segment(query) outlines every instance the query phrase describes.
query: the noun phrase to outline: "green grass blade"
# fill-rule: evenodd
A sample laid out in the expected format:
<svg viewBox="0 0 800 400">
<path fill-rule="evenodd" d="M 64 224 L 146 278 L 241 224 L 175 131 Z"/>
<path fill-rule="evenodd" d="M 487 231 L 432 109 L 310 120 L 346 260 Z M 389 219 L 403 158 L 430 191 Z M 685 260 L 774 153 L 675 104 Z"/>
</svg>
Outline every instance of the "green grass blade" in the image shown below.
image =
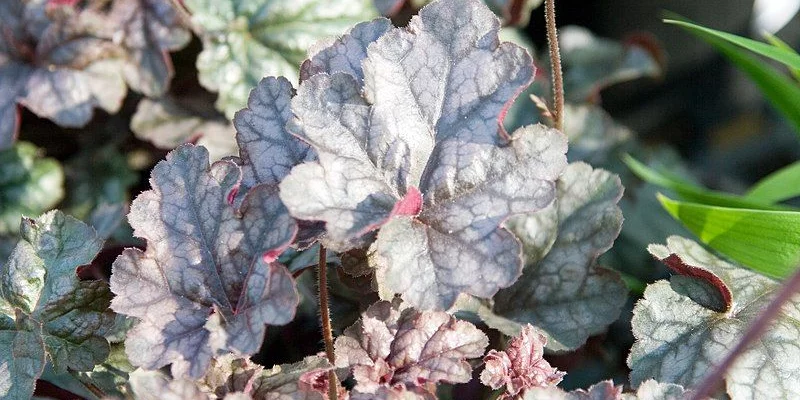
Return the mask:
<svg viewBox="0 0 800 400">
<path fill-rule="evenodd" d="M 800 86 L 795 82 L 772 67 L 767 65 L 761 60 L 739 48 L 737 44 L 732 44 L 729 40 L 735 38 L 744 39 L 734 35 L 730 35 L 705 28 L 683 21 L 667 20 L 686 29 L 691 33 L 706 41 L 727 57 L 750 77 L 753 82 L 757 85 L 770 102 L 792 125 L 796 133 L 800 136 Z M 756 43 L 762 45 L 746 47 L 760 54 L 767 53 L 780 58 L 787 62 L 791 60 L 791 67 L 800 66 L 800 57 L 796 54 L 789 56 L 787 51 L 778 52 L 775 47 L 748 39 L 737 43 Z M 766 52 L 764 47 L 776 50 L 772 52 Z"/>
<path fill-rule="evenodd" d="M 746 194 L 744 199 L 758 203 L 772 204 L 800 196 L 800 160 L 774 172 L 756 183 Z"/>
<path fill-rule="evenodd" d="M 797 52 L 793 49 L 786 43 L 776 36 L 769 33 L 765 33 L 764 35 L 767 41 L 774 46 L 797 54 Z M 787 66 L 794 77 L 796 81 L 800 81 L 800 68 L 790 67 L 792 66 Z"/>
<path fill-rule="evenodd" d="M 680 221 L 704 243 L 724 255 L 766 276 L 781 279 L 790 275 L 800 260 L 800 212 L 782 211 L 773 211 L 720 207 L 673 200 L 659 194 L 659 200 L 667 211 L 675 218 Z"/>
<path fill-rule="evenodd" d="M 682 199 L 687 201 L 709 205 L 725 207 L 770 210 L 792 210 L 792 208 L 784 206 L 776 206 L 765 202 L 761 202 L 722 192 L 715 191 L 694 185 L 685 181 L 678 177 L 662 172 L 655 171 L 626 153 L 622 159 L 632 171 L 641 179 L 647 182 L 673 191 Z"/>
<path fill-rule="evenodd" d="M 779 62 L 791 68 L 800 68 L 800 56 L 793 49 L 787 49 L 747 38 L 701 26 L 690 22 L 672 19 L 664 19 L 665 23 L 677 25 L 702 37 L 713 37 L 736 45 Z"/>
</svg>

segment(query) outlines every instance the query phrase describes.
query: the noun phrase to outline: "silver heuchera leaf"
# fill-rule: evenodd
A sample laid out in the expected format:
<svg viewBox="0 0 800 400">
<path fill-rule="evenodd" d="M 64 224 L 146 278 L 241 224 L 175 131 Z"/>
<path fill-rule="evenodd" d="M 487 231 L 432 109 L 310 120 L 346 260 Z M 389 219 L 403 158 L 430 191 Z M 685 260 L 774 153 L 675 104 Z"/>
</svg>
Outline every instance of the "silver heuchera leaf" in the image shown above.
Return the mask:
<svg viewBox="0 0 800 400">
<path fill-rule="evenodd" d="M 174 376 L 200 377 L 204 374 L 212 358 L 223 351 L 249 355 L 258 351 L 267 325 L 285 324 L 293 318 L 298 299 L 293 280 L 286 268 L 274 261 L 291 242 L 296 232 L 296 225 L 267 187 L 257 187 L 249 192 L 238 212 L 231 204 L 241 178 L 239 167 L 226 160 L 208 166 L 208 152 L 202 147 L 184 145 L 173 151 L 153 169 L 151 177 L 152 190 L 142 193 L 132 203 L 129 219 L 135 235 L 147 240 L 147 250 L 126 249 L 113 265 L 111 287 L 116 296 L 111 304 L 114 311 L 140 319 L 139 324 L 130 331 L 126 340 L 126 351 L 133 364 L 154 370 L 171 362 Z"/>
<path fill-rule="evenodd" d="M 548 205 L 554 197 L 554 181 L 566 165 L 564 136 L 540 125 L 520 129 L 510 137 L 500 128 L 501 116 L 516 94 L 530 82 L 533 72 L 532 60 L 524 49 L 509 43 L 498 43 L 499 20 L 478 0 L 456 0 L 433 3 L 419 12 L 406 29 L 392 29 L 367 48 L 367 58 L 362 61 L 364 79 L 345 73 L 318 73 L 302 83 L 291 105 L 296 116 L 288 129 L 313 147 L 320 161 L 297 166 L 280 184 L 281 198 L 296 218 L 326 222 L 326 244 L 337 252 L 365 246 L 372 238 L 371 232 L 379 229 L 376 251 L 379 283 L 415 306 L 427 309 L 448 309 L 461 292 L 487 298 L 516 281 L 521 269 L 519 241 L 499 225 L 512 214 L 533 212 Z"/>
<path fill-rule="evenodd" d="M 230 117 L 245 105 L 250 90 L 265 76 L 284 76 L 295 83 L 298 78 L 298 68 L 305 58 L 307 49 L 320 39 L 343 34 L 349 27 L 361 21 L 377 15 L 371 0 L 348 0 L 332 2 L 321 0 L 304 0 L 276 2 L 265 0 L 187 0 L 186 4 L 192 12 L 192 21 L 204 30 L 203 39 L 203 51 L 199 56 L 197 62 L 201 84 L 210 90 L 220 92 L 216 107 Z"/>
<path fill-rule="evenodd" d="M 456 383 L 469 381 L 471 377 L 471 366 L 464 360 L 481 356 L 488 343 L 486 335 L 470 323 L 458 320 L 445 312 L 420 311 L 410 308 L 402 310 L 388 302 L 382 301 L 371 306 L 354 325 L 346 329 L 343 335 L 337 338 L 335 343 L 336 367 L 350 367 L 357 382 L 354 391 L 362 393 L 378 393 L 382 388 L 421 389 L 423 384 L 443 382 Z"/>
<path fill-rule="evenodd" d="M 230 122 L 219 119 L 205 118 L 184 108 L 176 101 L 168 97 L 153 100 L 145 98 L 139 102 L 136 112 L 132 117 L 130 126 L 137 138 L 151 142 L 158 148 L 171 150 L 183 144 L 190 143 L 204 146 L 209 152 L 211 161 L 216 161 L 228 156 L 236 155 L 237 149 L 234 129 Z"/>
<path fill-rule="evenodd" d="M 523 276 L 512 286 L 499 292 L 495 297 L 494 313 L 519 324 L 530 323 L 546 332 L 553 341 L 548 347 L 573 349 L 583 344 L 588 337 L 601 332 L 617 318 L 627 298 L 627 289 L 618 274 L 597 265 L 597 257 L 609 249 L 620 231 L 623 217 L 617 203 L 622 196 L 623 188 L 617 176 L 601 169 L 593 169 L 585 163 L 574 163 L 569 165 L 557 182 L 558 188 L 557 200 L 552 207 L 539 213 L 511 218 L 507 225 L 523 243 L 525 266 Z M 549 232 L 556 238 L 541 237 L 543 232 Z M 552 226 L 551 216 L 555 217 L 558 226 Z"/>
<path fill-rule="evenodd" d="M 747 328 L 758 316 L 780 288 L 779 283 L 746 269 L 719 259 L 693 241 L 672 235 L 667 241 L 667 245 L 651 245 L 649 251 L 661 260 L 670 257 L 678 258 L 683 264 L 713 272 L 730 291 L 732 297 L 731 308 L 726 312 L 717 312 L 695 302 L 689 295 L 676 292 L 667 281 L 659 281 L 648 286 L 642 299 L 634 307 L 633 330 L 636 340 L 628 358 L 628 364 L 631 368 L 631 382 L 635 387 L 650 378 L 689 387 L 698 383 L 738 342 Z M 797 344 L 800 339 L 800 329 L 797 322 L 800 317 L 800 299 L 796 297 L 784 305 L 777 318 L 755 344 L 742 354 L 725 375 L 727 393 L 734 399 L 771 398 L 795 398 L 800 396 L 800 380 L 787 378 L 800 375 L 800 348 Z"/>
<path fill-rule="evenodd" d="M 79 127 L 88 123 L 96 106 L 111 112 L 118 111 L 127 89 L 121 74 L 121 64 L 119 58 L 124 56 L 123 50 L 110 39 L 103 37 L 103 28 L 96 26 L 95 10 L 67 5 L 70 9 L 65 12 L 47 12 L 48 2 L 43 0 L 24 1 L 20 0 L 7 0 L 1 10 L 3 33 L 0 37 L 0 87 L 5 98 L 0 103 L 0 148 L 7 147 L 14 139 L 18 123 L 15 104 L 20 103 L 36 114 L 65 127 Z"/>
<path fill-rule="evenodd" d="M 212 398 L 207 394 L 202 392 L 198 386 L 190 380 L 186 379 L 179 379 L 171 380 L 164 374 L 158 371 L 149 371 L 138 369 L 130 374 L 129 384 L 133 393 L 138 400 L 181 400 L 185 399 L 202 400 L 208 400 Z"/>
<path fill-rule="evenodd" d="M 145 95 L 153 97 L 161 96 L 166 90 L 174 72 L 168 52 L 179 50 L 189 42 L 191 36 L 188 30 L 181 26 L 177 12 L 169 0 L 114 0 L 108 21 L 122 28 L 122 37 L 118 39 L 127 51 L 127 56 L 123 71 L 126 80 L 131 87 Z"/>
<path fill-rule="evenodd" d="M 0 348 L 0 393 L 33 393 L 33 383 L 42 371 L 46 354 L 57 372 L 90 370 L 108 356 L 109 344 L 102 335 L 113 326 L 114 316 L 108 309 L 110 293 L 105 282 L 78 280 L 77 267 L 91 262 L 100 250 L 102 242 L 91 228 L 79 221 L 55 210 L 34 219 L 23 218 L 20 230 L 22 240 L 17 244 L 8 260 L 0 269 L 0 342 L 4 343 Z"/>
<path fill-rule="evenodd" d="M 480 377 L 481 382 L 495 390 L 505 387 L 505 392 L 499 399 L 509 399 L 534 387 L 556 386 L 562 379 L 565 374 L 552 367 L 543 357 L 546 337 L 531 325 L 527 323 L 522 329 L 520 334 L 509 341 L 507 349 L 503 351 L 491 350 L 484 356 L 485 368 Z"/>
</svg>

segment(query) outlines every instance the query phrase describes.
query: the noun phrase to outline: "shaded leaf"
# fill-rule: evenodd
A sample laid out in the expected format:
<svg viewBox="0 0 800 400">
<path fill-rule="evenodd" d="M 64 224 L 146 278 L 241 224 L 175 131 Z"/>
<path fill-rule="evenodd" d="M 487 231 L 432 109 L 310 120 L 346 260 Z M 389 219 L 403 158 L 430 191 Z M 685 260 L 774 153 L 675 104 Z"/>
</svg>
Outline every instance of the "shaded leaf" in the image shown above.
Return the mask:
<svg viewBox="0 0 800 400">
<path fill-rule="evenodd" d="M 609 249 L 620 231 L 622 223 L 622 214 L 617 204 L 622 195 L 623 189 L 618 177 L 601 169 L 594 170 L 586 163 L 574 163 L 569 165 L 557 183 L 557 199 L 553 205 L 538 213 L 511 218 L 506 225 L 522 241 L 525 260 L 523 276 L 512 286 L 499 292 L 495 297 L 494 313 L 515 322 L 517 331 L 522 324 L 529 323 L 545 331 L 552 342 L 549 347 L 577 349 L 590 336 L 601 332 L 617 318 L 627 298 L 625 286 L 617 273 L 597 265 L 597 257 Z"/>
<path fill-rule="evenodd" d="M 111 307 L 118 312 L 141 320 L 128 334 L 125 351 L 134 365 L 157 369 L 171 362 L 174 376 L 201 377 L 212 359 L 218 353 L 231 351 L 240 354 L 253 354 L 260 348 L 266 325 L 285 324 L 293 318 L 298 299 L 293 279 L 285 267 L 274 261 L 289 244 L 297 228 L 278 202 L 271 207 L 258 203 L 276 197 L 264 188 L 251 191 L 238 211 L 229 203 L 241 179 L 239 167 L 225 160 L 208 166 L 208 154 L 205 148 L 185 145 L 173 151 L 152 170 L 151 178 L 152 190 L 140 194 L 133 202 L 129 219 L 135 235 L 147 240 L 147 250 L 126 249 L 113 265 L 111 288 L 116 295 Z"/>
<path fill-rule="evenodd" d="M 624 45 L 613 40 L 597 37 L 585 28 L 576 26 L 568 26 L 559 29 L 559 40 L 562 63 L 564 67 L 564 90 L 567 101 L 581 103 L 593 98 L 604 88 L 622 82 L 644 77 L 660 77 L 663 71 L 660 62 L 660 55 L 653 51 L 652 46 L 633 42 Z"/>
<path fill-rule="evenodd" d="M 552 367 L 543 357 L 547 338 L 528 323 L 522 329 L 519 335 L 511 339 L 508 343 L 507 349 L 503 351 L 490 350 L 484 358 L 485 368 L 480 377 L 482 383 L 496 390 L 504 387 L 505 391 L 501 398 L 511 398 L 531 388 L 554 386 L 560 382 L 565 374 Z"/>
<path fill-rule="evenodd" d="M 107 284 L 101 281 L 80 281 L 76 273 L 77 268 L 92 261 L 103 244 L 92 229 L 81 222 L 58 211 L 52 211 L 36 219 L 23 219 L 20 230 L 22 239 L 14 249 L 9 259 L 0 269 L 0 340 L 4 345 L 0 347 L 0 393 L 32 393 L 34 380 L 42 373 L 46 355 L 58 373 L 90 370 L 108 356 L 110 346 L 103 335 L 113 324 L 113 315 L 108 309 L 110 294 Z"/>
<path fill-rule="evenodd" d="M 736 345 L 751 322 L 755 320 L 779 289 L 779 283 L 716 257 L 691 240 L 673 236 L 668 239 L 666 246 L 652 245 L 651 252 L 660 257 L 666 254 L 679 258 L 685 264 L 697 266 L 714 273 L 729 289 L 732 295 L 732 308 L 724 313 L 714 311 L 673 290 L 668 282 L 662 280 L 650 285 L 634 309 L 633 332 L 637 339 L 628 358 L 628 364 L 631 368 L 631 382 L 635 387 L 650 378 L 687 387 L 695 386 Z M 797 344 L 800 333 L 797 322 L 800 315 L 800 299 L 796 298 L 786 303 L 776 319 L 757 342 L 741 355 L 725 375 L 727 393 L 734 399 L 767 398 L 792 398 L 800 395 L 800 385 L 795 377 L 800 376 L 800 348 Z"/>
<path fill-rule="evenodd" d="M 122 37 L 116 37 L 127 51 L 127 56 L 123 71 L 126 80 L 131 87 L 145 95 L 153 97 L 161 96 L 166 90 L 174 72 L 168 52 L 179 50 L 189 42 L 191 35 L 189 31 L 182 27 L 177 13 L 170 0 L 114 0 L 108 22 L 122 28 Z"/>
<path fill-rule="evenodd" d="M 176 100 L 166 97 L 155 100 L 144 99 L 139 102 L 136 112 L 132 117 L 130 126 L 137 138 L 151 142 L 158 148 L 171 150 L 183 144 L 190 143 L 204 146 L 209 152 L 211 161 L 216 161 L 228 156 L 237 154 L 234 129 L 230 123 L 220 118 L 206 117 L 182 107 Z"/>
<path fill-rule="evenodd" d="M 19 122 L 15 104 L 20 103 L 39 116 L 50 119 L 59 125 L 67 127 L 80 127 L 88 123 L 96 106 L 111 112 L 118 111 L 127 89 L 121 74 L 121 60 L 125 52 L 110 39 L 104 36 L 106 28 L 99 23 L 98 12 L 95 5 L 80 6 L 64 6 L 56 4 L 48 11 L 48 2 L 43 0 L 8 0 L 0 10 L 3 33 L 0 37 L 0 88 L 4 94 L 4 100 L 0 101 L 0 148 L 6 148 L 14 139 Z M 67 7 L 66 11 L 57 9 Z"/>
<path fill-rule="evenodd" d="M 569 149 L 567 155 L 570 161 L 583 161 L 596 166 L 604 166 L 616 161 L 621 147 L 631 141 L 634 134 L 626 127 L 621 125 L 612 119 L 601 107 L 590 104 L 582 104 L 566 103 L 564 110 L 564 132 L 569 140 Z"/>
<path fill-rule="evenodd" d="M 130 200 L 130 190 L 139 180 L 139 176 L 130 167 L 124 154 L 114 145 L 106 145 L 95 147 L 88 147 L 82 150 L 66 162 L 67 184 L 68 192 L 63 207 L 76 217 L 87 220 L 105 204 L 127 205 Z"/>
<path fill-rule="evenodd" d="M 56 160 L 42 157 L 42 150 L 27 142 L 19 142 L 11 148 L 0 152 L 0 235 L 18 232 L 22 215 L 38 215 L 53 207 L 60 201 L 64 194 L 64 174 L 60 165 Z"/>
<path fill-rule="evenodd" d="M 230 117 L 245 105 L 249 91 L 265 76 L 285 76 L 291 81 L 297 82 L 298 68 L 305 58 L 307 49 L 322 38 L 340 35 L 357 22 L 377 16 L 371 0 L 352 0 L 331 2 L 319 0 L 306 0 L 275 2 L 264 0 L 187 0 L 186 4 L 192 12 L 192 21 L 204 30 L 203 39 L 204 49 L 197 62 L 201 84 L 210 90 L 220 92 L 216 107 Z"/>
<path fill-rule="evenodd" d="M 362 314 L 362 318 L 337 338 L 335 343 L 336 367 L 350 367 L 357 382 L 354 391 L 364 394 L 374 394 L 394 389 L 400 392 L 417 389 L 428 390 L 422 385 L 429 383 L 447 382 L 451 383 L 466 382 L 471 379 L 471 366 L 464 360 L 481 356 L 488 343 L 486 335 L 468 322 L 458 320 L 443 312 L 419 311 L 409 308 L 402 310 L 388 302 L 383 301 L 374 304 Z"/>
<path fill-rule="evenodd" d="M 498 20 L 477 0 L 435 2 L 419 12 L 406 29 L 392 29 L 369 47 L 363 63 L 364 82 L 348 73 L 318 74 L 303 82 L 291 104 L 296 117 L 288 129 L 313 147 L 320 161 L 299 165 L 280 183 L 280 196 L 295 218 L 326 222 L 326 245 L 337 252 L 362 247 L 373 240 L 373 231 L 378 230 L 376 256 L 378 280 L 387 292 L 400 293 L 407 302 L 424 309 L 448 309 L 462 292 L 489 298 L 500 288 L 510 285 L 520 274 L 519 242 L 500 225 L 510 215 L 535 211 L 550 203 L 554 195 L 554 181 L 565 165 L 564 135 L 541 126 L 529 126 L 509 136 L 500 127 L 504 108 L 531 80 L 533 69 L 529 55 L 517 45 L 497 42 Z M 437 87 L 430 86 L 431 81 L 443 82 Z"/>
</svg>

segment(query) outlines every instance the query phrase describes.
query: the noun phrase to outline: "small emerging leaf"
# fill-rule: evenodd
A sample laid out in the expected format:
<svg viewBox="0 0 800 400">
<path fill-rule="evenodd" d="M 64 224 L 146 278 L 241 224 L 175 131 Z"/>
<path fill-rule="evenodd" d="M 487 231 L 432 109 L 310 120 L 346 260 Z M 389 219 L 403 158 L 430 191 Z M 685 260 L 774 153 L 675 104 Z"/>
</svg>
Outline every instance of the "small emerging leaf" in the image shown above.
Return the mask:
<svg viewBox="0 0 800 400">
<path fill-rule="evenodd" d="M 464 360 L 481 356 L 489 341 L 484 333 L 468 322 L 458 320 L 444 312 L 420 311 L 409 308 L 401 310 L 387 302 L 378 302 L 369 308 L 358 322 L 345 330 L 344 334 L 335 340 L 336 367 L 350 367 L 357 382 L 354 392 L 376 394 L 387 389 L 408 390 L 419 389 L 425 391 L 424 384 L 441 382 L 456 383 L 469 381 L 471 377 L 471 366 Z"/>
<path fill-rule="evenodd" d="M 530 388 L 555 386 L 560 382 L 565 374 L 552 367 L 543 357 L 546 337 L 535 329 L 532 325 L 527 324 L 522 329 L 519 335 L 511 339 L 506 350 L 502 351 L 490 350 L 488 354 L 484 356 L 485 368 L 480 377 L 482 383 L 496 390 L 505 387 L 505 392 L 499 399 L 510 399 L 519 394 L 524 393 Z"/>
</svg>

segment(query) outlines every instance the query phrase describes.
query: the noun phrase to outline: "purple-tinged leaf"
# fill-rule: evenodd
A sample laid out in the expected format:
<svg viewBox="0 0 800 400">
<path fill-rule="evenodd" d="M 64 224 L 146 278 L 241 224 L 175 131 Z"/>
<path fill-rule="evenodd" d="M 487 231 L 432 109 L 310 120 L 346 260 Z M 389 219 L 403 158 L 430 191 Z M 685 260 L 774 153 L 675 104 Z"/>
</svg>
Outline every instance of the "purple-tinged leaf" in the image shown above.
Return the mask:
<svg viewBox="0 0 800 400">
<path fill-rule="evenodd" d="M 724 313 L 730 310 L 733 305 L 732 293 L 730 289 L 721 278 L 702 264 L 703 260 L 692 259 L 690 254 L 680 255 L 673 253 L 666 246 L 658 245 L 650 245 L 647 250 L 671 270 L 679 275 L 672 277 L 671 283 L 676 291 L 686 295 L 696 302 L 714 311 Z"/>
<path fill-rule="evenodd" d="M 91 228 L 81 222 L 54 210 L 35 219 L 24 218 L 20 228 L 21 240 L 13 250 L 8 260 L 0 268 L 0 394 L 4 398 L 27 398 L 22 394 L 33 392 L 33 384 L 42 372 L 46 356 L 58 373 L 90 370 L 108 357 L 109 345 L 103 336 L 113 325 L 114 318 L 108 307 L 111 296 L 106 283 L 101 281 L 79 281 L 76 271 L 79 266 L 90 263 L 100 250 L 102 242 Z"/>
<path fill-rule="evenodd" d="M 191 37 L 189 31 L 180 25 L 179 17 L 170 0 L 114 0 L 109 17 L 111 23 L 122 28 L 120 42 L 127 51 L 127 57 L 123 72 L 127 82 L 134 89 L 147 96 L 156 97 L 161 96 L 166 90 L 174 72 L 168 52 L 179 50 L 187 44 Z"/>
<path fill-rule="evenodd" d="M 317 74 L 324 73 L 331 75 L 338 72 L 347 73 L 363 81 L 364 76 L 361 61 L 367 57 L 367 47 L 378 39 L 392 28 L 391 20 L 379 18 L 372 21 L 357 24 L 347 33 L 329 45 L 323 42 L 319 43 L 309 51 L 309 58 L 301 64 L 300 75 L 300 82 L 304 81 Z"/>
<path fill-rule="evenodd" d="M 487 336 L 470 323 L 458 320 L 444 312 L 418 311 L 411 308 L 400 310 L 388 302 L 382 301 L 371 306 L 354 325 L 346 329 L 344 334 L 335 340 L 336 367 L 350 367 L 357 382 L 354 390 L 361 393 L 376 393 L 390 389 L 419 389 L 426 390 L 425 384 L 468 382 L 471 377 L 471 366 L 464 360 L 481 356 L 488 343 Z"/>
<path fill-rule="evenodd" d="M 295 218 L 326 222 L 325 244 L 336 252 L 363 247 L 373 240 L 373 231 L 378 230 L 376 258 L 378 281 L 388 292 L 399 293 L 412 305 L 427 309 L 448 309 L 461 292 L 487 298 L 516 281 L 521 269 L 519 241 L 499 225 L 513 214 L 533 212 L 548 205 L 554 197 L 554 182 L 565 166 L 566 143 L 562 134 L 539 125 L 520 129 L 510 137 L 499 127 L 506 107 L 533 77 L 532 60 L 523 48 L 497 40 L 498 19 L 477 0 L 441 1 L 425 7 L 406 29 L 393 29 L 369 46 L 363 64 L 364 81 L 348 73 L 316 74 L 302 83 L 291 105 L 296 117 L 289 125 L 289 130 L 312 146 L 320 161 L 298 165 L 280 184 L 282 200 Z"/>
<path fill-rule="evenodd" d="M 648 286 L 642 299 L 635 305 L 632 323 L 636 340 L 628 358 L 628 364 L 631 368 L 631 382 L 635 387 L 650 378 L 687 387 L 697 384 L 736 345 L 746 329 L 758 316 L 781 287 L 780 283 L 716 257 L 691 240 L 672 235 L 667 241 L 667 246 L 651 245 L 649 249 L 656 257 L 669 259 L 713 274 L 729 289 L 731 296 L 731 308 L 724 312 L 718 312 L 697 301 L 707 301 L 708 288 L 689 285 L 672 285 L 666 281 L 659 281 Z M 796 297 L 784 305 L 776 319 L 757 342 L 739 357 L 725 375 L 726 392 L 734 400 L 756 398 L 794 398 L 800 396 L 800 381 L 789 377 L 800 376 L 800 330 L 797 323 L 800 318 L 800 298 Z"/>
<path fill-rule="evenodd" d="M 627 289 L 617 273 L 597 265 L 597 257 L 609 249 L 621 230 L 623 216 L 617 204 L 624 191 L 618 176 L 601 169 L 592 169 L 587 163 L 571 163 L 557 182 L 557 198 L 552 206 L 537 213 L 514 217 L 507 222 L 507 226 L 522 241 L 525 264 L 523 275 L 514 285 L 501 291 L 495 296 L 494 313 L 503 318 L 510 327 L 529 323 L 543 330 L 549 337 L 549 347 L 557 349 L 574 349 L 583 344 L 589 336 L 600 333 L 617 318 L 627 298 Z M 509 334 L 515 334 L 516 329 L 496 327 Z M 487 323 L 494 325 L 488 318 Z"/>
<path fill-rule="evenodd" d="M 554 386 L 560 382 L 565 374 L 553 367 L 543 358 L 545 345 L 547 340 L 545 335 L 536 330 L 532 325 L 528 324 L 523 327 L 519 335 L 511 339 L 506 350 L 502 351 L 490 350 L 484 357 L 485 368 L 480 377 L 482 383 L 496 390 L 505 387 L 505 391 L 501 398 L 510 399 L 531 388 Z"/>
<path fill-rule="evenodd" d="M 110 112 L 118 111 L 127 89 L 122 76 L 121 59 L 125 53 L 108 35 L 108 27 L 101 23 L 103 16 L 94 6 L 58 5 L 51 8 L 45 0 L 28 1 L 7 0 L 1 10 L 3 33 L 0 37 L 0 88 L 5 98 L 0 102 L 0 148 L 7 147 L 15 138 L 18 121 L 14 104 L 22 104 L 38 115 L 52 120 L 61 126 L 70 127 L 84 126 L 92 116 L 94 107 L 100 107 Z"/>
<path fill-rule="evenodd" d="M 223 352 L 253 354 L 260 348 L 266 325 L 283 325 L 293 318 L 298 298 L 292 277 L 285 267 L 275 262 L 278 256 L 291 242 L 296 232 L 294 222 L 268 187 L 261 186 L 251 189 L 238 212 L 231 204 L 241 178 L 239 167 L 227 160 L 208 165 L 208 152 L 202 147 L 184 145 L 173 151 L 152 170 L 151 178 L 152 190 L 142 193 L 133 202 L 129 219 L 135 235 L 147 241 L 147 250 L 127 249 L 114 263 L 111 284 L 115 297 L 111 307 L 119 313 L 138 318 L 141 322 L 128 333 L 126 349 L 132 364 L 155 370 L 171 362 L 174 376 L 200 377 L 204 374 L 212 358 Z"/>
<path fill-rule="evenodd" d="M 264 76 L 284 76 L 294 83 L 299 79 L 298 66 L 306 59 L 306 51 L 318 40 L 343 34 L 351 26 L 361 21 L 372 18 L 377 14 L 370 0 L 341 0 L 333 2 L 322 0 L 301 0 L 276 2 L 265 0 L 186 0 L 185 4 L 191 10 L 193 23 L 202 29 L 203 49 L 197 61 L 200 83 L 205 87 L 220 94 L 215 106 L 229 117 L 245 105 L 249 93 Z"/>
<path fill-rule="evenodd" d="M 158 148 L 171 150 L 183 144 L 190 143 L 203 146 L 209 151 L 211 161 L 216 161 L 228 156 L 236 155 L 237 151 L 234 128 L 230 123 L 221 119 L 206 118 L 183 107 L 176 101 L 167 97 L 157 99 L 144 99 L 139 102 L 136 112 L 132 117 L 130 127 L 138 139 L 149 141 Z"/>
</svg>

